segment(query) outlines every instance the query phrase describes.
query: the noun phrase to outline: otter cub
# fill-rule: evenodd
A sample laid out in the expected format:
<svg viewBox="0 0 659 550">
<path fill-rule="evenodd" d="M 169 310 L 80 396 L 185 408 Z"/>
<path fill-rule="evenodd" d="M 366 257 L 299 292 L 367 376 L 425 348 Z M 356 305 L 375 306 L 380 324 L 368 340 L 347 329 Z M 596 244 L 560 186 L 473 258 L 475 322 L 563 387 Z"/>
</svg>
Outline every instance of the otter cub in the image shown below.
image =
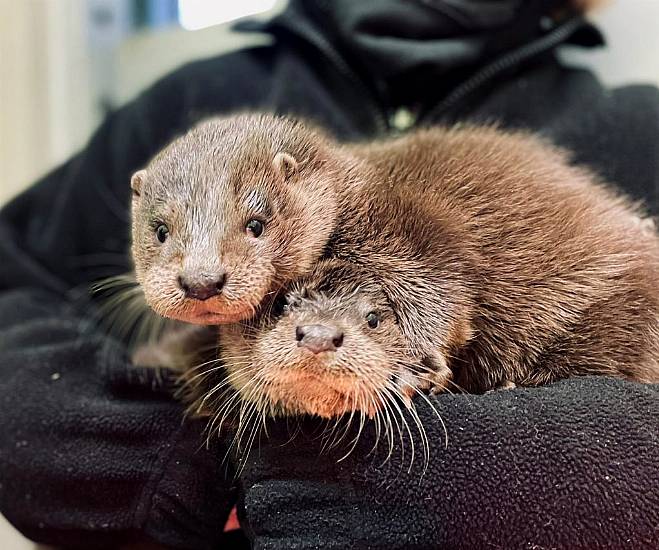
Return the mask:
<svg viewBox="0 0 659 550">
<path fill-rule="evenodd" d="M 469 391 L 483 391 L 506 384 L 536 385 L 574 374 L 603 373 L 645 381 L 659 380 L 659 238 L 641 222 L 641 215 L 627 201 L 600 185 L 589 171 L 569 165 L 565 154 L 529 135 L 476 127 L 420 130 L 398 139 L 344 146 L 295 120 L 256 114 L 208 120 L 168 147 L 145 170 L 134 175 L 134 252 L 137 276 L 152 307 L 164 315 L 198 323 L 218 324 L 246 319 L 270 306 L 277 291 L 308 273 L 322 256 L 339 258 L 375 272 L 410 350 L 435 373 L 435 385 L 441 389 L 450 378 Z"/>
<path fill-rule="evenodd" d="M 417 390 L 428 387 L 432 373 L 414 353 L 399 326 L 395 312 L 375 273 L 367 267 L 339 260 L 322 260 L 310 275 L 283 294 L 271 310 L 246 324 L 228 324 L 220 327 L 221 346 L 219 356 L 225 366 L 227 380 L 242 398 L 270 416 L 308 414 L 331 418 L 357 410 L 372 418 L 384 407 L 399 400 L 408 401 Z M 197 393 L 198 403 L 202 403 L 208 392 L 208 388 Z"/>
<path fill-rule="evenodd" d="M 133 255 L 136 277 L 151 308 L 163 316 L 197 324 L 212 325 L 243 320 L 253 316 L 264 300 L 283 285 L 309 272 L 325 247 L 334 228 L 337 211 L 335 188 L 341 186 L 343 175 L 324 149 L 324 140 L 294 121 L 265 116 L 244 115 L 207 121 L 173 142 L 157 155 L 146 168 L 133 175 L 131 182 L 133 193 Z"/>
</svg>

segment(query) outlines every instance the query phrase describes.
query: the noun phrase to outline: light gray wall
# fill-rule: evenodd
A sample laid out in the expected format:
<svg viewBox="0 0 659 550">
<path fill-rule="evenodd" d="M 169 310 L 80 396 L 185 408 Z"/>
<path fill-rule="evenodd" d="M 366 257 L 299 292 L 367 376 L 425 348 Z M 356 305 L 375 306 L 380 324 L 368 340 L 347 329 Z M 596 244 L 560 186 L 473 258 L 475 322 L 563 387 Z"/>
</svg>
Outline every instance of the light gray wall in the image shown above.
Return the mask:
<svg viewBox="0 0 659 550">
<path fill-rule="evenodd" d="M 617 86 L 629 83 L 645 82 L 659 86 L 659 0 L 618 0 L 612 2 L 607 8 L 598 10 L 592 17 L 607 38 L 607 47 L 587 52 L 575 48 L 566 53 L 565 59 L 573 63 L 591 66 L 603 81 L 610 86 Z"/>
</svg>

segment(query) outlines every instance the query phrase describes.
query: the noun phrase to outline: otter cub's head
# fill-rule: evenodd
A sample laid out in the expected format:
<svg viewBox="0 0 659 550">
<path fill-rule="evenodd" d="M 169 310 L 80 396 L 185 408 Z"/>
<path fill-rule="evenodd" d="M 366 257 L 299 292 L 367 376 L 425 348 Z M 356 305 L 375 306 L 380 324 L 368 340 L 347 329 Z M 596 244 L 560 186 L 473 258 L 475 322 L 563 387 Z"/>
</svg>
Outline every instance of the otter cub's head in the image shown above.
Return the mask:
<svg viewBox="0 0 659 550">
<path fill-rule="evenodd" d="M 161 315 L 199 324 L 218 324 L 238 321 L 251 317 L 264 299 L 282 285 L 308 272 L 328 240 L 336 214 L 335 180 L 346 175 L 334 163 L 329 152 L 330 142 L 320 134 L 293 120 L 262 114 L 246 114 L 209 120 L 197 126 L 160 152 L 147 167 L 132 176 L 133 202 L 133 255 L 137 279 L 143 288 L 148 304 Z"/>
<path fill-rule="evenodd" d="M 310 414 L 329 418 L 356 411 L 372 417 L 398 400 L 408 403 L 416 388 L 422 387 L 423 369 L 420 361 L 411 354 L 385 294 L 376 279 L 365 268 L 337 260 L 321 261 L 312 274 L 296 285 L 282 300 L 277 301 L 271 313 L 263 316 L 251 326 L 231 325 L 221 327 L 221 358 L 225 364 L 229 383 L 237 390 L 243 399 L 269 415 Z"/>
</svg>

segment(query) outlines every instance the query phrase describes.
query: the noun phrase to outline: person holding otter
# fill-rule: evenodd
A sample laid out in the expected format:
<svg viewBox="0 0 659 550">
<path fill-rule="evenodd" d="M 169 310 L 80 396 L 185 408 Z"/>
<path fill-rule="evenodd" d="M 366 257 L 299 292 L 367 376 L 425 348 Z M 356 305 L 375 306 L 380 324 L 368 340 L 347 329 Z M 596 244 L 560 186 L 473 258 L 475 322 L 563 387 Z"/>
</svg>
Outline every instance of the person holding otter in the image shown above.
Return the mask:
<svg viewBox="0 0 659 550">
<path fill-rule="evenodd" d="M 276 38 L 274 44 L 195 64 L 172 75 L 107 120 L 84 151 L 4 209 L 0 218 L 2 270 L 0 366 L 3 373 L 0 510 L 29 537 L 52 544 L 103 547 L 147 538 L 178 548 L 210 548 L 221 544 L 224 520 L 238 497 L 242 524 L 255 547 L 302 547 L 455 548 L 548 546 L 565 548 L 620 547 L 652 548 L 657 542 L 657 447 L 651 436 L 658 414 L 656 387 L 596 377 L 577 379 L 537 389 L 496 392 L 481 397 L 442 395 L 436 402 L 450 433 L 447 447 L 439 424 L 428 421 L 429 463 L 414 462 L 409 469 L 395 452 L 382 467 L 367 454 L 374 440 L 366 435 L 344 461 L 335 448 L 321 454 L 322 441 L 308 438 L 282 446 L 290 434 L 276 423 L 260 443 L 260 452 L 241 464 L 238 486 L 222 461 L 230 441 L 212 437 L 210 448 L 196 452 L 205 426 L 192 420 L 181 425 L 182 407 L 153 385 L 151 373 L 131 366 L 123 342 L 112 341 L 87 320 L 90 307 L 77 292 L 99 278 L 128 271 L 128 180 L 165 144 L 196 121 L 193 117 L 244 109 L 276 111 L 309 118 L 342 140 L 372 138 L 403 129 L 396 109 L 403 106 L 418 126 L 467 119 L 536 131 L 573 152 L 574 157 L 657 212 L 657 168 L 653 165 L 659 92 L 650 88 L 603 89 L 588 72 L 561 67 L 553 53 L 565 41 L 593 46 L 602 38 L 581 16 L 583 1 L 492 2 L 487 8 L 475 2 L 400 2 L 356 3 L 341 0 L 333 3 L 293 1 L 284 14 L 262 27 Z M 102 251 L 122 259 L 117 266 L 89 265 L 75 260 Z"/>
</svg>

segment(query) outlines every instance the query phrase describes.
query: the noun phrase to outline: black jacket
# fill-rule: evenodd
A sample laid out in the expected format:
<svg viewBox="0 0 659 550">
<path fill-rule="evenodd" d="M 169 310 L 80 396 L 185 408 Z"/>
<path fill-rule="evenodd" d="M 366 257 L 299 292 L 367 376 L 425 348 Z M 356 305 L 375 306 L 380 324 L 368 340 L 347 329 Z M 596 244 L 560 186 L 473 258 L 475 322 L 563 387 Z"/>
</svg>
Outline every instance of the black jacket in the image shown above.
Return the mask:
<svg viewBox="0 0 659 550">
<path fill-rule="evenodd" d="M 540 15 L 548 1 L 498 1 L 501 12 L 465 1 L 410 3 L 385 2 L 393 10 L 383 14 L 378 3 L 294 1 L 284 14 L 264 25 L 242 24 L 272 34 L 273 43 L 190 64 L 162 79 L 134 101 L 109 116 L 82 151 L 2 209 L 0 223 L 0 510 L 15 526 L 37 541 L 88 548 L 146 536 L 179 548 L 210 548 L 220 542 L 223 523 L 236 496 L 232 473 L 221 465 L 220 441 L 201 448 L 203 426 L 193 421 L 181 425 L 181 407 L 132 374 L 123 343 L 113 341 L 90 318 L 96 305 L 85 297 L 92 281 L 129 270 L 129 176 L 166 143 L 204 116 L 242 109 L 263 109 L 313 118 L 343 139 L 363 139 L 398 130 L 406 107 L 417 125 L 471 119 L 534 130 L 574 152 L 574 158 L 645 202 L 652 213 L 659 213 L 659 91 L 645 85 L 606 90 L 589 71 L 562 66 L 554 49 L 567 41 L 587 46 L 600 42 L 599 33 L 576 15 L 549 26 Z M 468 423 L 454 445 L 432 440 L 429 471 L 411 494 L 410 481 L 395 474 L 375 481 L 359 470 L 341 470 L 305 451 L 306 443 L 284 448 L 261 441 L 263 453 L 250 458 L 242 476 L 241 516 L 256 546 L 275 548 L 343 546 L 336 541 L 358 540 L 361 547 L 421 547 L 474 548 L 487 543 L 500 548 L 562 547 L 649 547 L 659 544 L 658 448 L 659 388 L 586 378 L 541 389 L 478 397 L 479 410 L 469 423 L 470 397 L 436 397 L 450 433 Z M 542 447 L 530 452 L 531 429 L 541 433 Z M 457 466 L 466 464 L 481 470 L 473 479 Z M 538 528 L 542 511 L 556 528 Z M 513 455 L 524 463 L 512 466 L 524 475 L 509 474 Z M 477 479 L 501 480 L 497 491 Z M 279 468 L 286 459 L 296 462 L 287 473 Z M 530 473 L 555 481 L 537 484 Z M 462 503 L 457 514 L 447 496 Z M 451 486 L 432 486 L 433 476 Z M 350 9 L 361 4 L 367 17 Z M 401 522 L 396 519 L 405 509 L 410 516 Z M 403 29 L 392 43 L 391 29 Z M 536 495 L 543 506 L 528 506 Z M 425 28 L 426 15 L 437 23 Z M 519 422 L 528 428 L 520 438 Z M 555 458 L 573 456 L 576 463 Z"/>
</svg>

